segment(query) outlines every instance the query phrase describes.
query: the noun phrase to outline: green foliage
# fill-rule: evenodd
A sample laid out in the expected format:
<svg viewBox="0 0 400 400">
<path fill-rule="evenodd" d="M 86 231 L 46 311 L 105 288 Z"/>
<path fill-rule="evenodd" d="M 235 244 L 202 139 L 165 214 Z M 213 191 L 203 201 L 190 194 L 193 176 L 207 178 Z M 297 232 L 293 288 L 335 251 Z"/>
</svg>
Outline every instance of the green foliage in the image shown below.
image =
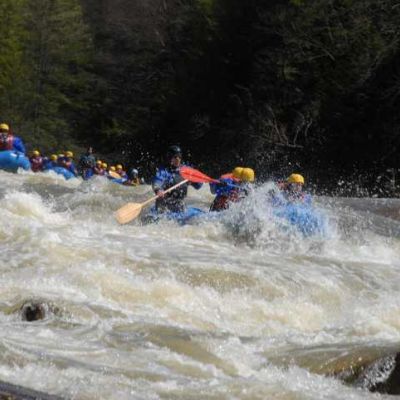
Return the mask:
<svg viewBox="0 0 400 400">
<path fill-rule="evenodd" d="M 322 158 L 325 165 L 338 162 L 349 169 L 357 161 L 367 167 L 377 160 L 383 165 L 398 166 L 399 162 L 395 155 L 399 147 L 400 118 L 395 111 L 399 105 L 400 82 L 399 77 L 400 54 L 399 47 L 400 7 L 392 0 L 316 0 L 312 1 L 294 0 L 185 0 L 162 2 L 136 2 L 121 0 L 116 5 L 110 0 L 4 0 L 0 4 L 0 17 L 4 22 L 0 27 L 0 102 L 1 118 L 10 122 L 30 144 L 45 150 L 94 144 L 99 151 L 120 157 L 123 151 L 127 161 L 133 156 L 144 161 L 147 153 L 162 153 L 167 143 L 178 142 L 189 149 L 195 158 L 229 168 L 238 161 L 247 160 L 257 167 L 275 168 L 274 162 L 317 163 Z"/>
<path fill-rule="evenodd" d="M 0 47 L 1 51 L 0 56 L 0 114 L 2 119 L 8 121 L 12 121 L 19 117 L 18 106 L 23 90 L 21 82 L 25 81 L 25 77 L 27 72 L 27 67 L 23 62 L 23 50 L 22 43 L 27 34 L 23 28 L 23 8 L 25 4 L 25 0 L 5 0 L 0 3 L 0 39 Z"/>
<path fill-rule="evenodd" d="M 93 54 L 90 34 L 83 20 L 81 6 L 77 0 L 7 0 L 0 3 L 0 16 L 3 22 L 0 29 L 2 54 L 0 58 L 0 81 L 2 117 L 11 123 L 15 131 L 19 131 L 28 144 L 38 146 L 46 150 L 72 143 L 77 124 L 76 118 L 87 110 L 89 106 L 87 96 L 92 78 L 88 71 Z"/>
</svg>

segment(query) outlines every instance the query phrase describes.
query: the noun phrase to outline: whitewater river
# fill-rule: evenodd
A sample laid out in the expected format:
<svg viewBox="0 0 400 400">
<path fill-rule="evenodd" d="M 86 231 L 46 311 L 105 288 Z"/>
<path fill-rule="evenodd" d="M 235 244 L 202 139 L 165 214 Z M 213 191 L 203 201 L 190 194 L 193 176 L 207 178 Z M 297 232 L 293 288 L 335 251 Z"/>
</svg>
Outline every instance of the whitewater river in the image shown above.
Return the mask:
<svg viewBox="0 0 400 400">
<path fill-rule="evenodd" d="M 276 225 L 265 207 L 266 184 L 240 208 L 231 210 L 222 219 L 181 226 L 169 221 L 143 226 L 137 222 L 120 227 L 114 220 L 113 211 L 130 201 L 142 202 L 151 196 L 150 187 L 128 188 L 99 179 L 89 182 L 67 182 L 54 176 L 28 173 L 17 175 L 0 172 L 0 380 L 66 398 L 89 399 L 377 399 L 389 397 L 368 392 L 360 381 L 357 385 L 346 385 L 336 374 L 356 363 L 400 350 L 400 200 L 318 198 L 317 205 L 329 220 L 326 237 L 305 238 Z M 20 308 L 28 302 L 42 302 L 47 313 L 44 320 L 28 322 L 22 320 Z M 207 209 L 212 198 L 206 186 L 199 192 L 190 189 L 188 202 Z"/>
</svg>

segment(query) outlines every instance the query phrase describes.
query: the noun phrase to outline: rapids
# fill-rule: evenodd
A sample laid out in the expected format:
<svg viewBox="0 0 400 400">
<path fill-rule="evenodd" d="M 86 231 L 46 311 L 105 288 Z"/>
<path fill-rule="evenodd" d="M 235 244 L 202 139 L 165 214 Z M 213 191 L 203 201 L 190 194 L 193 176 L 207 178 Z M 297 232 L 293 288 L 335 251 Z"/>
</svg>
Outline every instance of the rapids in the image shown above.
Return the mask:
<svg viewBox="0 0 400 400">
<path fill-rule="evenodd" d="M 243 204 L 235 206 L 220 220 L 203 220 L 196 224 L 180 226 L 170 220 L 144 226 L 137 222 L 119 227 L 112 213 L 127 202 L 141 202 L 153 195 L 148 185 L 130 189 L 98 178 L 88 182 L 69 181 L 52 174 L 11 174 L 0 171 L 0 273 L 0 380 L 67 398 L 87 399 L 378 399 L 386 396 L 371 393 L 362 387 L 345 385 L 335 373 L 356 360 L 366 360 L 400 349 L 400 200 L 319 198 L 315 202 L 328 218 L 328 236 L 304 238 L 300 234 L 280 229 L 264 202 L 268 184 L 261 187 Z M 21 319 L 21 307 L 30 300 L 45 304 L 46 318 L 29 323 Z M 190 189 L 188 203 L 207 210 L 212 197 L 206 186 L 198 192 Z"/>
</svg>

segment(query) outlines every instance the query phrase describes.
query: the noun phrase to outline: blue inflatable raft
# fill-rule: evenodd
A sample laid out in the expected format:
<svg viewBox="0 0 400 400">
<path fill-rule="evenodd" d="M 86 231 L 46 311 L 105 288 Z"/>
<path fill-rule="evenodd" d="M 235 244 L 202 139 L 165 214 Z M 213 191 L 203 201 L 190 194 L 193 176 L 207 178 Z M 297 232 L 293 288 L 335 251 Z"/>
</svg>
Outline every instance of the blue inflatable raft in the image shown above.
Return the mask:
<svg viewBox="0 0 400 400">
<path fill-rule="evenodd" d="M 16 172 L 20 168 L 25 170 L 29 170 L 31 168 L 29 159 L 25 155 L 25 154 L 17 151 L 9 150 L 4 151 L 0 151 L 0 169 L 12 172 Z"/>
<path fill-rule="evenodd" d="M 146 224 L 153 223 L 157 222 L 161 220 L 167 220 L 174 221 L 181 225 L 185 225 L 197 217 L 208 214 L 203 210 L 193 207 L 187 207 L 186 212 L 172 212 L 158 213 L 154 206 L 149 212 L 142 217 L 142 223 Z"/>
<path fill-rule="evenodd" d="M 327 224 L 326 217 L 315 209 L 315 208 L 309 205 L 299 204 L 294 203 L 274 208 L 274 215 L 279 218 L 283 219 L 289 223 L 289 226 L 293 226 L 305 236 L 322 235 L 323 237 L 326 233 Z M 288 224 L 284 227 L 288 228 Z"/>
<path fill-rule="evenodd" d="M 124 184 L 127 180 L 126 178 L 110 178 L 110 181 L 114 183 L 120 184 Z"/>
<path fill-rule="evenodd" d="M 56 174 L 61 175 L 67 180 L 68 180 L 72 178 L 76 178 L 76 176 L 70 171 L 65 168 L 57 166 L 53 167 L 52 167 L 45 170 L 45 172 L 48 171 L 54 171 Z"/>
</svg>

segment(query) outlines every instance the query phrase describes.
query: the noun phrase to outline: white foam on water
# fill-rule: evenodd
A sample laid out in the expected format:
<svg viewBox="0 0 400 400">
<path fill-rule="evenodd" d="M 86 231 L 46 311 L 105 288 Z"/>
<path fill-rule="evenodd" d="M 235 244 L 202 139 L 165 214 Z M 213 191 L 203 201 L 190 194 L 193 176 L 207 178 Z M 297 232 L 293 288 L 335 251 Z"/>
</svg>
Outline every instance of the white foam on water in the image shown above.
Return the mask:
<svg viewBox="0 0 400 400">
<path fill-rule="evenodd" d="M 375 398 L 383 397 L 343 385 L 339 380 L 314 374 L 295 365 L 283 369 L 271 363 L 268 354 L 283 355 L 288 348 L 305 349 L 310 347 L 386 345 L 400 341 L 398 288 L 400 284 L 400 243 L 394 220 L 374 214 L 376 210 L 368 215 L 334 200 L 317 202 L 318 209 L 326 216 L 328 235 L 306 237 L 275 218 L 266 198 L 271 183 L 261 187 L 242 204 L 236 205 L 216 219 L 210 218 L 185 226 L 169 221 L 143 226 L 138 221 L 119 227 L 114 218 L 114 211 L 127 202 L 142 202 L 152 196 L 150 187 L 127 188 L 101 179 L 85 182 L 58 184 L 57 178 L 28 174 L 13 175 L 0 172 L 1 190 L 0 241 L 0 319 L 4 328 L 0 336 L 0 344 L 5 350 L 0 360 L 0 379 L 67 397 L 88 398 L 205 398 L 209 397 L 242 399 L 265 398 L 338 398 Z M 20 306 L 31 299 L 48 305 L 49 314 L 44 321 L 21 322 Z M 207 210 L 212 197 L 205 186 L 199 191 L 190 190 L 189 203 Z"/>
</svg>

